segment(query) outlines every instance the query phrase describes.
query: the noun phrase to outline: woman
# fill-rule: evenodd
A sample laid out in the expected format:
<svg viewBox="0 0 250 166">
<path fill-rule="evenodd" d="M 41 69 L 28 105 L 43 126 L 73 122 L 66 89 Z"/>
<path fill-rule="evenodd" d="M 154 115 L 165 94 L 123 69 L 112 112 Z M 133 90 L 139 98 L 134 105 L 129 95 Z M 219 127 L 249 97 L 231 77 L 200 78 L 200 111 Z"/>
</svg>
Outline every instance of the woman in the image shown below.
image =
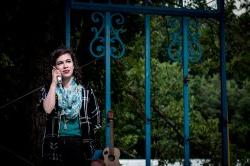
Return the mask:
<svg viewBox="0 0 250 166">
<path fill-rule="evenodd" d="M 81 79 L 81 73 L 75 55 L 71 49 L 63 48 L 55 50 L 52 54 L 51 65 L 52 69 L 51 73 L 52 77 L 48 91 L 44 87 L 42 105 L 44 110 L 48 115 L 43 144 L 43 156 L 47 164 L 48 161 L 58 161 L 59 165 L 89 165 L 93 160 L 93 156 L 98 156 L 96 153 L 96 143 L 95 132 L 101 125 L 100 111 L 98 105 L 93 89 L 82 84 Z M 99 151 L 100 155 L 101 151 Z"/>
</svg>

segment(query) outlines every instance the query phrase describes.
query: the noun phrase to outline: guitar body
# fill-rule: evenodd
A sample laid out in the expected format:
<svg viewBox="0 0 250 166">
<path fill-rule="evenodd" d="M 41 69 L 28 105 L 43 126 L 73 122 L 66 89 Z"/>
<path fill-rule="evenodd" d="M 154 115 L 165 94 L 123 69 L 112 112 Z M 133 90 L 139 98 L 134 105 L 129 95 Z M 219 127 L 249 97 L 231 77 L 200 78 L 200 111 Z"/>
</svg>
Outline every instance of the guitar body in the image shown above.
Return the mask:
<svg viewBox="0 0 250 166">
<path fill-rule="evenodd" d="M 120 150 L 118 148 L 114 148 L 106 147 L 103 152 L 105 166 L 119 166 L 121 165 L 119 161 L 120 154 Z"/>
<path fill-rule="evenodd" d="M 108 118 L 110 123 L 110 147 L 106 147 L 103 151 L 103 154 L 105 166 L 119 166 L 121 165 L 119 161 L 120 154 L 120 150 L 119 149 L 114 147 L 114 138 L 113 125 L 114 127 L 113 122 L 114 124 L 113 119 L 113 112 L 110 110 L 108 114 Z"/>
</svg>

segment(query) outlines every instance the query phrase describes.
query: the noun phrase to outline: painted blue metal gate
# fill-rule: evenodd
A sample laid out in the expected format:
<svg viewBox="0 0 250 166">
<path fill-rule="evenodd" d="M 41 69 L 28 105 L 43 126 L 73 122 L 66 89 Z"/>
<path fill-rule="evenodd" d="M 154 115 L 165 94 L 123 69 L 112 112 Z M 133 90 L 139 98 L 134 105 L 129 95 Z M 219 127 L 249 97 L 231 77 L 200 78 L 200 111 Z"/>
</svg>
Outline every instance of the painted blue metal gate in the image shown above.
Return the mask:
<svg viewBox="0 0 250 166">
<path fill-rule="evenodd" d="M 218 20 L 220 25 L 220 63 L 221 85 L 221 99 L 222 135 L 222 165 L 229 165 L 228 148 L 227 113 L 228 112 L 227 107 L 226 76 L 225 55 L 224 17 L 224 0 L 216 0 L 217 8 L 214 10 L 204 10 L 188 8 L 183 7 L 183 0 L 179 0 L 179 2 L 182 6 L 178 8 L 172 7 L 162 7 L 150 5 L 151 1 L 145 0 L 143 4 L 139 5 L 130 5 L 128 0 L 126 4 L 114 4 L 110 0 L 106 3 L 96 3 L 92 0 L 88 2 L 82 2 L 74 0 L 66 0 L 65 8 L 66 24 L 66 46 L 71 47 L 71 42 L 70 38 L 71 34 L 71 10 L 89 10 L 101 12 L 101 15 L 104 20 L 105 32 L 103 52 L 99 56 L 105 56 L 105 72 L 106 70 L 105 81 L 106 85 L 105 92 L 105 102 L 106 118 L 111 108 L 111 96 L 110 77 L 111 79 L 110 66 L 111 58 L 121 58 L 123 55 L 116 56 L 112 51 L 110 43 L 111 41 L 111 30 L 112 26 L 111 19 L 113 17 L 113 13 L 128 13 L 145 14 L 145 114 L 146 118 L 145 129 L 146 129 L 145 133 L 146 141 L 145 140 L 146 165 L 149 166 L 151 157 L 151 117 L 150 106 L 151 102 L 150 71 L 151 52 L 150 35 L 150 23 L 151 15 L 156 15 L 179 16 L 182 18 L 181 24 L 182 30 L 182 50 L 181 57 L 183 65 L 183 77 L 184 115 L 184 165 L 190 165 L 189 129 L 189 107 L 188 74 L 188 65 L 190 60 L 189 49 L 188 31 L 189 21 L 189 17 L 202 18 L 213 18 Z M 105 132 L 105 136 L 106 146 L 110 146 L 110 129 L 109 122 L 106 121 Z"/>
</svg>

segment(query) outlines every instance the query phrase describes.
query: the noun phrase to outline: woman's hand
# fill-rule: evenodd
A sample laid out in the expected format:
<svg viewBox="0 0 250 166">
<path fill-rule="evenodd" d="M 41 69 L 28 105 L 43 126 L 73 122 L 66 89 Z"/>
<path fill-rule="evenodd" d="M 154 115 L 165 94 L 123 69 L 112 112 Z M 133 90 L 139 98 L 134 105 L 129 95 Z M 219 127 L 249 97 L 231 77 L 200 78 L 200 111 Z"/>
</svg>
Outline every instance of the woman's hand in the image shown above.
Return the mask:
<svg viewBox="0 0 250 166">
<path fill-rule="evenodd" d="M 52 72 L 52 83 L 57 84 L 58 82 L 58 77 L 61 77 L 61 73 L 60 70 L 59 70 L 55 67 L 53 67 Z"/>
</svg>

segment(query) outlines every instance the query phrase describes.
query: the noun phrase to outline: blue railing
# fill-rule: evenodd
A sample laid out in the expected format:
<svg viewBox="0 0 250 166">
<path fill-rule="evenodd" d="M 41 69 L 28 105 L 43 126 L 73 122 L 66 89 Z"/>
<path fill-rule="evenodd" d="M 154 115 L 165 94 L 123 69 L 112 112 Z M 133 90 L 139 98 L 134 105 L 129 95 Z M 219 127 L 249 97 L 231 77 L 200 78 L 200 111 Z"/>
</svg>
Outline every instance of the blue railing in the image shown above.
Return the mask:
<svg viewBox="0 0 250 166">
<path fill-rule="evenodd" d="M 224 15 L 224 0 L 216 0 L 216 8 L 212 9 L 197 9 L 183 5 L 183 1 L 179 0 L 177 4 L 159 6 L 147 1 L 141 4 L 130 4 L 128 0 L 127 3 L 119 4 L 111 3 L 111 0 L 106 3 L 96 3 L 92 0 L 88 2 L 80 2 L 73 0 L 66 0 L 65 6 L 66 30 L 66 46 L 70 47 L 70 25 L 71 10 L 80 10 L 95 11 L 92 15 L 92 21 L 98 23 L 102 22 L 100 28 L 92 27 L 92 31 L 95 35 L 90 44 L 90 53 L 96 58 L 101 58 L 105 59 L 105 68 L 106 72 L 105 79 L 106 87 L 105 91 L 106 93 L 105 97 L 106 103 L 105 107 L 106 111 L 106 118 L 111 108 L 111 79 L 110 66 L 111 58 L 116 59 L 122 58 L 125 54 L 125 46 L 119 35 L 125 31 L 122 28 L 118 29 L 113 27 L 113 23 L 120 25 L 124 24 L 124 16 L 120 13 L 141 14 L 145 14 L 145 98 L 145 114 L 146 118 L 145 131 L 146 142 L 145 140 L 146 165 L 149 166 L 151 157 L 151 114 L 150 107 L 151 101 L 150 97 L 151 93 L 150 80 L 150 51 L 151 47 L 150 38 L 150 15 L 156 15 L 179 16 L 180 19 L 176 19 L 173 21 L 179 21 L 180 28 L 171 36 L 172 42 L 167 48 L 169 57 L 175 61 L 180 61 L 183 65 L 183 75 L 184 117 L 184 165 L 190 165 L 189 129 L 189 109 L 188 74 L 188 66 L 189 62 L 197 62 L 200 60 L 202 51 L 198 39 L 199 39 L 198 24 L 197 19 L 192 24 L 189 18 L 213 18 L 218 20 L 220 24 L 220 44 L 221 90 L 222 120 L 223 124 L 222 135 L 222 151 L 223 157 L 222 162 L 225 166 L 229 165 L 228 148 L 227 117 L 227 108 L 226 77 L 225 54 Z M 106 146 L 110 146 L 110 126 L 107 120 L 105 131 Z M 191 32 L 189 28 L 198 30 L 197 31 Z M 211 0 L 210 2 L 215 2 L 215 0 Z M 106 34 L 102 36 L 101 34 Z"/>
</svg>

